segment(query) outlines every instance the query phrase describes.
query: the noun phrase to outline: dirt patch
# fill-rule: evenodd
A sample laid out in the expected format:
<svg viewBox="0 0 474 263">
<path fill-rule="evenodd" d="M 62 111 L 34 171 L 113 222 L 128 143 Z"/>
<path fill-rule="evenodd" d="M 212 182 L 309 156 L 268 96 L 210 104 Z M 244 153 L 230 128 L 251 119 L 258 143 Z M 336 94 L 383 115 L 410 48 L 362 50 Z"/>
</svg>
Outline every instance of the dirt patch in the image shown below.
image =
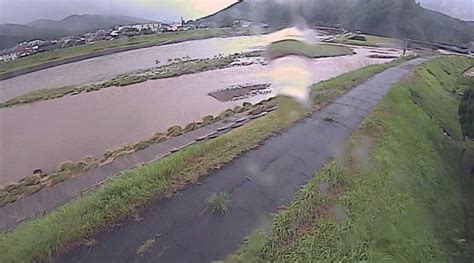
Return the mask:
<svg viewBox="0 0 474 263">
<path fill-rule="evenodd" d="M 264 84 L 242 85 L 233 86 L 229 88 L 224 89 L 209 93 L 209 95 L 222 102 L 235 101 L 245 99 L 259 95 L 266 95 L 272 92 L 270 88 L 271 84 L 266 83 Z"/>
<path fill-rule="evenodd" d="M 468 77 L 474 77 L 474 67 L 471 68 L 464 73 L 465 76 Z"/>
</svg>

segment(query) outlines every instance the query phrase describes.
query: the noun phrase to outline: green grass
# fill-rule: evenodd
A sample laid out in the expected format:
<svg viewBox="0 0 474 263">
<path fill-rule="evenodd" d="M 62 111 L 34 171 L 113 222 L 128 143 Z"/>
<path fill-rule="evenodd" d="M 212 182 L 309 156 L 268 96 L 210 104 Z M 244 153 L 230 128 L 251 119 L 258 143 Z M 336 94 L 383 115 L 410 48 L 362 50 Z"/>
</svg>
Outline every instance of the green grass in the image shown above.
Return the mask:
<svg viewBox="0 0 474 263">
<path fill-rule="evenodd" d="M 462 166 L 465 172 L 463 175 L 461 182 L 461 185 L 463 189 L 465 210 L 466 226 L 466 233 L 467 239 L 468 249 L 472 258 L 474 258 L 474 190 L 473 192 L 474 186 L 474 140 L 466 140 L 464 145 L 466 150 L 463 154 Z"/>
<path fill-rule="evenodd" d="M 377 47 L 385 45 L 383 44 L 388 44 L 397 42 L 400 41 L 392 38 L 378 36 L 370 35 L 363 35 L 366 39 L 366 41 L 355 40 L 351 39 L 356 34 L 349 34 L 347 35 L 339 36 L 337 37 L 333 40 L 330 42 L 336 43 L 353 45 L 364 46 L 368 46 Z"/>
<path fill-rule="evenodd" d="M 424 90 L 428 84 L 430 89 L 440 95 L 429 97 L 441 106 L 445 98 L 452 93 L 446 89 L 455 84 L 457 79 L 448 76 L 459 76 L 473 61 L 466 58 L 439 58 L 427 63 L 410 78 L 396 85 L 349 140 L 345 152 L 322 170 L 297 194 L 290 206 L 275 215 L 271 232 L 251 235 L 237 252 L 229 258 L 228 262 L 356 262 L 360 261 L 377 262 L 470 262 L 466 254 L 464 223 L 461 193 L 459 179 L 463 172 L 460 168 L 461 151 L 456 144 L 444 137 L 439 125 L 450 125 L 449 130 L 459 130 L 460 124 L 444 118 L 456 118 L 457 105 L 447 104 L 444 108 L 448 113 L 434 112 L 431 119 L 425 110 L 429 107 L 415 105 L 410 97 L 413 90 Z M 435 78 L 425 70 L 434 68 L 442 69 Z"/>
<path fill-rule="evenodd" d="M 354 54 L 352 50 L 348 47 L 335 45 L 325 44 L 320 44 L 312 45 L 296 40 L 289 39 L 275 42 L 271 44 L 267 47 L 266 54 L 267 57 L 272 58 L 270 59 L 290 55 L 297 55 L 304 56 L 310 58 L 332 57 L 337 56 L 350 55 Z"/>
<path fill-rule="evenodd" d="M 61 49 L 56 50 L 18 59 L 4 63 L 0 63 L 0 74 L 14 71 L 20 69 L 42 64 L 46 62 L 79 56 L 97 51 L 120 47 L 136 45 L 146 43 L 163 43 L 167 41 L 186 41 L 196 39 L 224 36 L 231 34 L 231 32 L 227 29 L 203 29 L 201 30 L 196 30 L 164 33 L 153 35 L 148 35 L 136 37 L 131 37 L 127 39 L 119 39 L 110 41 L 106 41 L 90 44 Z"/>
<path fill-rule="evenodd" d="M 474 76 L 469 76 L 465 75 L 458 79 L 457 88 L 452 92 L 456 92 L 462 95 L 461 104 L 458 111 L 460 116 L 460 120 L 463 133 L 463 135 L 469 137 L 470 139 L 474 139 Z"/>
<path fill-rule="evenodd" d="M 68 86 L 59 88 L 55 88 L 36 90 L 13 98 L 0 104 L 0 108 L 11 107 L 17 105 L 31 103 L 39 101 L 55 99 L 68 95 L 76 95 L 82 93 L 92 92 L 111 87 L 121 87 L 143 82 L 152 79 L 158 79 L 169 78 L 189 74 L 213 70 L 226 68 L 236 64 L 237 60 L 241 58 L 259 56 L 260 52 L 249 52 L 245 53 L 238 53 L 226 56 L 219 56 L 212 58 L 204 59 L 182 60 L 180 59 L 170 64 L 140 71 L 139 72 L 120 75 L 104 82 L 78 86 Z"/>
<path fill-rule="evenodd" d="M 459 124 L 459 117 L 457 111 L 460 103 L 460 99 L 455 92 L 456 85 L 461 73 L 450 71 L 450 68 L 456 68 L 458 61 L 456 60 L 444 59 L 446 60 L 437 60 L 437 63 L 431 63 L 416 72 L 423 75 L 425 77 L 412 80 L 412 84 L 414 88 L 410 89 L 412 99 L 417 103 L 431 116 L 435 116 L 440 126 L 446 129 L 452 137 L 459 140 L 463 137 L 461 127 Z M 473 64 L 469 60 L 465 60 L 464 66 L 468 67 Z M 457 110 L 453 111 L 454 107 Z"/>
<path fill-rule="evenodd" d="M 190 146 L 178 152 L 144 166 L 125 172 L 83 198 L 77 199 L 43 216 L 21 224 L 11 231 L 0 235 L 0 262 L 30 262 L 50 259 L 60 250 L 101 230 L 107 228 L 112 222 L 121 220 L 135 213 L 140 208 L 152 200 L 169 197 L 189 183 L 193 183 L 213 169 L 217 169 L 247 150 L 257 147 L 262 141 L 283 129 L 290 127 L 294 122 L 307 114 L 307 109 L 287 98 L 278 98 L 278 106 L 277 110 L 215 139 Z M 342 87 L 351 88 L 346 80 L 350 79 L 352 83 L 359 83 L 371 75 L 367 72 L 377 73 L 374 67 L 355 70 L 352 78 L 350 73 L 341 76 L 342 81 L 337 78 L 331 81 L 320 83 L 327 89 L 332 89 L 331 83 L 338 87 L 336 92 L 331 96 L 327 96 L 328 101 L 342 92 Z M 312 87 L 315 93 L 326 93 L 319 84 Z M 382 69 L 387 65 L 379 65 Z"/>
<path fill-rule="evenodd" d="M 212 193 L 208 199 L 208 207 L 213 214 L 220 215 L 226 215 L 229 209 L 228 207 L 229 199 L 229 194 L 224 192 L 220 192 L 222 193 Z"/>
</svg>

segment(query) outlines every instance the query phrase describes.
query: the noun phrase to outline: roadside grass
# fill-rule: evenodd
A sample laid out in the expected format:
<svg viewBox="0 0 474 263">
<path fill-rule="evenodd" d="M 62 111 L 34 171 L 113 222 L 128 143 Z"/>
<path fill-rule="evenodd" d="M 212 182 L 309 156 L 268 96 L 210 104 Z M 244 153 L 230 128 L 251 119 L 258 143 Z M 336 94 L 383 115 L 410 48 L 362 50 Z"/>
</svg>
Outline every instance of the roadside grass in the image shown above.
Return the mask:
<svg viewBox="0 0 474 263">
<path fill-rule="evenodd" d="M 458 84 L 456 90 L 454 91 L 461 95 L 462 93 L 461 104 L 459 107 L 459 111 L 461 125 L 464 136 L 474 139 L 474 75 L 469 77 L 468 76 L 464 76 L 458 79 Z"/>
<path fill-rule="evenodd" d="M 355 53 L 348 47 L 328 44 L 318 44 L 312 45 L 297 40 L 289 39 L 287 40 L 283 40 L 271 43 L 267 48 L 266 53 L 266 57 L 272 59 L 284 56 L 291 55 L 297 55 L 304 56 L 310 58 L 332 57 L 337 56 L 351 55 Z"/>
<path fill-rule="evenodd" d="M 437 60 L 437 63 L 431 63 L 422 68 L 418 69 L 417 74 L 423 75 L 423 78 L 417 78 L 412 80 L 412 86 L 415 87 L 410 89 L 412 100 L 418 104 L 431 116 L 438 121 L 440 126 L 446 129 L 452 137 L 458 140 L 462 139 L 463 135 L 459 121 L 459 116 L 457 110 L 460 103 L 460 98 L 456 93 L 456 87 L 458 79 L 463 72 L 452 71 L 451 67 L 455 69 L 472 66 L 472 61 L 459 59 L 455 60 L 446 59 L 444 60 Z M 462 63 L 461 67 L 458 63 Z M 451 110 L 455 107 L 455 111 Z"/>
<path fill-rule="evenodd" d="M 229 201 L 229 197 L 228 193 L 222 192 L 218 193 L 212 193 L 208 199 L 208 207 L 212 213 L 218 215 L 222 215 L 220 216 L 227 214 L 228 210 L 229 210 L 228 205 Z"/>
<path fill-rule="evenodd" d="M 353 45 L 364 46 L 377 47 L 385 45 L 383 44 L 395 43 L 401 41 L 396 39 L 391 38 L 372 35 L 368 35 L 364 34 L 366 41 L 356 40 L 351 38 L 355 36 L 355 34 L 347 34 L 349 35 L 344 35 L 336 37 L 336 38 L 329 42 L 335 43 Z"/>
<path fill-rule="evenodd" d="M 132 215 L 141 207 L 153 200 L 170 197 L 188 184 L 197 182 L 199 178 L 206 175 L 210 170 L 217 169 L 238 156 L 242 153 L 258 146 L 263 140 L 284 129 L 288 128 L 296 121 L 304 117 L 310 110 L 288 98 L 278 97 L 278 109 L 266 115 L 213 140 L 195 144 L 164 158 L 132 170 L 126 171 L 111 180 L 98 189 L 61 207 L 45 215 L 20 224 L 14 230 L 0 235 L 0 262 L 31 262 L 45 260 L 50 260 L 59 252 L 64 250 L 85 238 L 105 229 L 113 222 L 122 220 Z M 333 99 L 343 92 L 343 87 L 347 91 L 352 87 L 349 83 L 357 84 L 385 69 L 388 65 L 380 65 L 366 67 L 325 82 L 312 86 L 313 93 L 325 93 L 326 102 L 320 96 L 318 102 L 322 104 Z M 337 88 L 335 92 L 328 92 L 324 89 Z M 388 64 L 394 66 L 396 62 Z"/>
<path fill-rule="evenodd" d="M 410 98 L 412 90 L 424 90 L 428 84 L 431 91 L 439 92 L 440 96 L 432 96 L 433 103 L 443 104 L 444 95 L 452 94 L 447 88 L 455 84 L 456 78 L 445 78 L 445 74 L 457 76 L 473 61 L 465 58 L 447 57 L 428 61 L 408 79 L 397 84 L 347 142 L 345 152 L 319 172 L 296 196 L 292 203 L 274 216 L 272 230 L 268 232 L 258 231 L 248 237 L 241 248 L 227 259 L 228 262 L 354 262 L 358 261 L 379 262 L 385 261 L 402 262 L 469 262 L 465 239 L 460 177 L 463 172 L 460 168 L 461 150 L 455 143 L 444 136 L 438 124 L 454 125 L 449 130 L 458 130 L 460 124 L 443 118 L 456 118 L 457 105 L 448 104 L 444 108 L 449 114 L 437 112 L 430 117 L 423 106 L 415 105 Z M 425 70 L 440 67 L 445 73 L 440 73 L 433 79 Z M 368 153 L 360 148 L 369 148 Z"/>
<path fill-rule="evenodd" d="M 463 156 L 462 165 L 464 172 L 462 177 L 461 184 L 463 190 L 466 224 L 467 248 L 472 258 L 474 259 L 474 190 L 473 192 L 474 186 L 474 140 L 466 140 L 464 145 L 465 147 L 465 151 L 463 151 Z"/>
<path fill-rule="evenodd" d="M 240 65 L 249 65 L 254 62 L 239 63 L 238 59 L 260 56 L 260 52 L 249 52 L 245 53 L 237 53 L 226 56 L 217 56 L 213 58 L 202 59 L 184 60 L 178 59 L 170 64 L 136 72 L 117 76 L 107 81 L 92 84 L 55 88 L 36 90 L 13 98 L 0 104 L 0 109 L 17 105 L 31 103 L 39 101 L 54 99 L 63 97 L 67 95 L 76 95 L 82 93 L 97 91 L 105 88 L 126 86 L 143 82 L 153 79 L 158 79 L 169 78 L 189 74 L 225 68 Z"/>
<path fill-rule="evenodd" d="M 196 30 L 176 32 L 172 32 L 134 37 L 109 41 L 98 42 L 96 43 L 60 49 L 10 61 L 5 63 L 0 63 L 0 74 L 34 66 L 51 61 L 74 57 L 98 51 L 114 48 L 137 45 L 147 43 L 163 43 L 169 41 L 186 41 L 190 40 L 214 37 L 225 36 L 231 33 L 228 29 L 199 29 Z"/>
</svg>

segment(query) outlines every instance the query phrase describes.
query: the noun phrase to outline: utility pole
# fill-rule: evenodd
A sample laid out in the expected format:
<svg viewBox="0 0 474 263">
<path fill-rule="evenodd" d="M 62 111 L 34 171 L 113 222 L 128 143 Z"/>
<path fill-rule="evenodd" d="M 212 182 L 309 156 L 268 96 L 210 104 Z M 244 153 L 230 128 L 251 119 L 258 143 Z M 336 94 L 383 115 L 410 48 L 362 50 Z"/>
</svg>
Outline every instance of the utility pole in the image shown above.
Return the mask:
<svg viewBox="0 0 474 263">
<path fill-rule="evenodd" d="M 405 57 L 408 46 L 408 39 L 405 37 L 404 41 L 403 52 L 402 56 Z"/>
</svg>

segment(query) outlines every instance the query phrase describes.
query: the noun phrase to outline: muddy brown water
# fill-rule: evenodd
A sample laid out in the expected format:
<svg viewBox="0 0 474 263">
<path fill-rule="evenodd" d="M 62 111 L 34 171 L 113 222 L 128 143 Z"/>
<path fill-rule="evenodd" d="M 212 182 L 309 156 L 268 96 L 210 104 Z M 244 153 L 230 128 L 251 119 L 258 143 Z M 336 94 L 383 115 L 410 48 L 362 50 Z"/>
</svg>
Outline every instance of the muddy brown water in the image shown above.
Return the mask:
<svg viewBox="0 0 474 263">
<path fill-rule="evenodd" d="M 214 115 L 245 102 L 254 103 L 275 95 L 275 93 L 257 96 L 234 102 L 221 102 L 208 95 L 211 92 L 237 85 L 259 84 L 273 82 L 267 66 L 253 65 L 244 67 L 236 67 L 165 79 L 153 80 L 124 87 L 113 87 L 94 92 L 65 97 L 58 99 L 17 106 L 0 110 L 0 185 L 20 179 L 31 174 L 34 169 L 40 168 L 46 171 L 52 171 L 61 163 L 68 160 L 77 161 L 88 155 L 101 156 L 106 150 L 117 148 L 125 144 L 132 144 L 149 137 L 156 132 L 165 130 L 172 125 L 181 125 L 200 120 L 205 116 L 210 114 Z M 312 81 L 316 82 L 327 79 L 369 64 L 383 63 L 389 60 L 366 58 L 369 53 L 368 49 L 356 50 L 357 55 L 344 57 L 316 59 L 311 62 Z"/>
<path fill-rule="evenodd" d="M 133 71 L 169 64 L 168 59 L 180 58 L 188 56 L 193 59 L 204 58 L 208 58 L 220 54 L 228 55 L 238 52 L 243 52 L 261 49 L 273 41 L 292 36 L 294 30 L 288 29 L 275 32 L 270 34 L 257 36 L 247 36 L 223 38 L 214 38 L 190 41 L 123 52 L 63 65 L 27 74 L 6 80 L 0 81 L 0 103 L 7 100 L 34 90 L 49 88 L 57 88 L 66 86 L 90 83 L 109 79 L 117 75 L 127 73 Z M 320 40 L 325 37 L 314 31 L 306 37 L 314 42 Z M 157 59 L 160 63 L 156 64 Z"/>
</svg>

